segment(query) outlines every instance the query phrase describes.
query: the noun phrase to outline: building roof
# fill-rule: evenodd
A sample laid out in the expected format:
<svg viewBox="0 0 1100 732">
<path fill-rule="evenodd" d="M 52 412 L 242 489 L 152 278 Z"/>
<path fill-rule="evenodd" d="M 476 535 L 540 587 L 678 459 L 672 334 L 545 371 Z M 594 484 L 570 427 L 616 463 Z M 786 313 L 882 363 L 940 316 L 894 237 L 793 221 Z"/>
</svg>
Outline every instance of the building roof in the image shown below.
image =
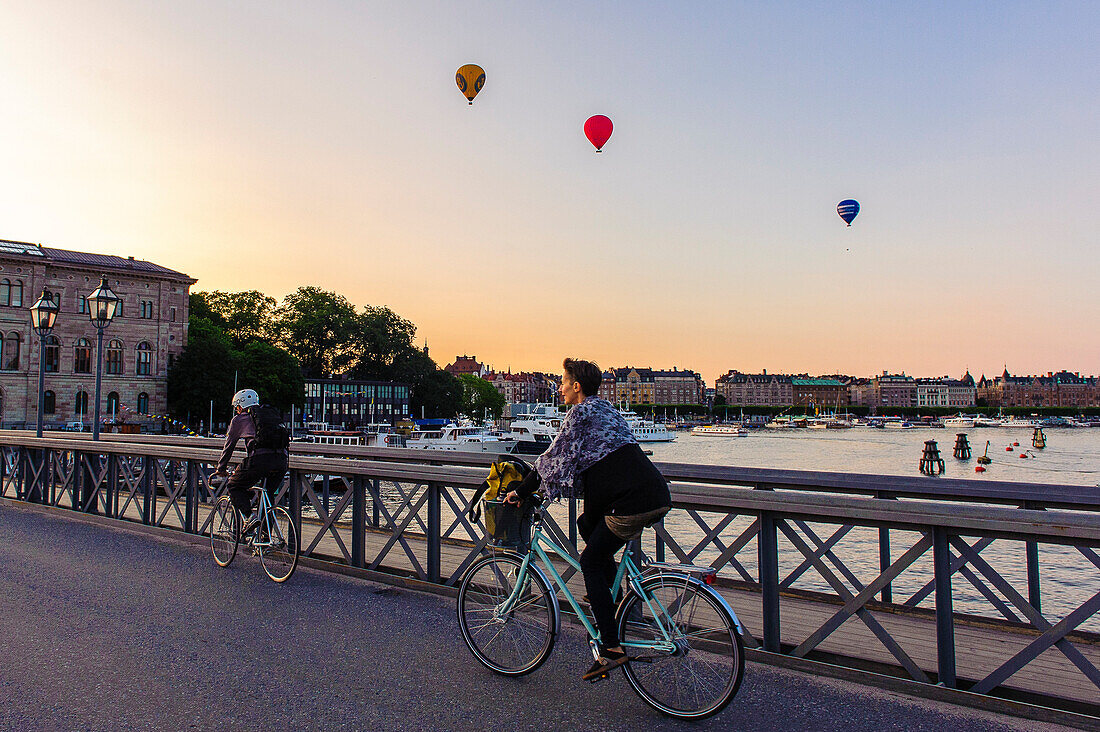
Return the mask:
<svg viewBox="0 0 1100 732">
<path fill-rule="evenodd" d="M 845 386 L 844 382 L 833 378 L 796 377 L 791 379 L 792 386 L 821 386 L 840 387 Z"/>
<path fill-rule="evenodd" d="M 35 257 L 40 258 L 47 262 L 78 265 L 86 267 L 113 270 L 121 270 L 156 275 L 195 282 L 196 280 L 183 273 L 143 260 L 137 260 L 132 257 L 123 257 L 61 249 L 8 240 L 0 240 L 0 254 Z"/>
</svg>

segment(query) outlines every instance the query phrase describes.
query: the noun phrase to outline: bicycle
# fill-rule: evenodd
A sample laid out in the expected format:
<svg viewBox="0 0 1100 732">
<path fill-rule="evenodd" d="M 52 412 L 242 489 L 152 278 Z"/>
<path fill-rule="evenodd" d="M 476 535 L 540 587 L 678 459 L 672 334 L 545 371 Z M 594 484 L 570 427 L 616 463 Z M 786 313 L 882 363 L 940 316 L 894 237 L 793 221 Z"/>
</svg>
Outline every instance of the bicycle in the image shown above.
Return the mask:
<svg viewBox="0 0 1100 732">
<path fill-rule="evenodd" d="M 743 626 L 726 601 L 710 586 L 716 575 L 714 568 L 643 561 L 640 568 L 625 550 L 612 587 L 617 598 L 624 578 L 628 587 L 619 600 L 616 615 L 621 642 L 631 659 L 621 667 L 631 687 L 649 706 L 671 717 L 688 720 L 705 718 L 720 712 L 737 693 L 744 673 Z M 587 631 L 593 656 L 598 657 L 600 636 L 592 618 L 583 610 L 548 555 L 549 551 L 580 572 L 580 563 L 543 533 L 546 507 L 537 505 L 532 519 L 533 535 L 527 553 L 501 549 L 474 562 L 464 575 L 458 588 L 457 613 L 464 640 L 478 661 L 499 675 L 520 676 L 533 672 L 549 657 L 560 629 L 560 610 L 555 585 Z M 485 501 L 486 516 L 493 507 L 501 501 Z"/>
<path fill-rule="evenodd" d="M 297 530 L 288 512 L 282 507 L 272 506 L 266 490 L 261 485 L 252 487 L 250 491 L 259 493 L 257 510 L 259 521 L 248 537 L 241 537 L 242 516 L 234 507 L 228 495 L 221 495 L 214 504 L 211 525 L 211 549 L 216 565 L 226 567 L 232 562 L 243 538 L 254 556 L 258 556 L 263 569 L 269 578 L 278 583 L 286 582 L 296 568 L 300 552 L 300 544 Z"/>
</svg>

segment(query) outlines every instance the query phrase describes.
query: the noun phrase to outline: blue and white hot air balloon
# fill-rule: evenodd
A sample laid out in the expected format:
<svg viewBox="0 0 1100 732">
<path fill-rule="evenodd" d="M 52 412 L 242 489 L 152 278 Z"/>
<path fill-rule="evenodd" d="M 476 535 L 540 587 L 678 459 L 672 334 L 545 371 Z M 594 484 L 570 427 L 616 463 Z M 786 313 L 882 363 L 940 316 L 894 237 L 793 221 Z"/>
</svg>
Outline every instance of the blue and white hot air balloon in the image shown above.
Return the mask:
<svg viewBox="0 0 1100 732">
<path fill-rule="evenodd" d="M 860 209 L 858 201 L 851 199 L 847 199 L 840 202 L 837 207 L 837 211 L 839 215 L 847 224 L 850 228 L 851 223 L 858 214 Z"/>
</svg>

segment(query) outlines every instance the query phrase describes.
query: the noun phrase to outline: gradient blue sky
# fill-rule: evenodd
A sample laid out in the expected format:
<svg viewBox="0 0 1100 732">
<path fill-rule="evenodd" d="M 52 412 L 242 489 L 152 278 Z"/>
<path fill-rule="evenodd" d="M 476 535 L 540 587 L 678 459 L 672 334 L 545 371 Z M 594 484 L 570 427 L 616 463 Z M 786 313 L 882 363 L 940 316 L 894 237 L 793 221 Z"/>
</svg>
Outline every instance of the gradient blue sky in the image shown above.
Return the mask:
<svg viewBox="0 0 1100 732">
<path fill-rule="evenodd" d="M 616 365 L 695 368 L 711 379 L 728 369 L 869 374 L 882 369 L 925 375 L 1069 370 L 1100 371 L 1097 240 L 1100 229 L 1100 3 L 679 3 L 59 2 L 0 3 L 0 237 L 150 259 L 196 276 L 199 289 L 259 289 L 279 297 L 303 283 L 337 290 L 358 304 L 385 304 L 416 323 L 440 363 L 467 352 L 499 368 L 556 370 L 566 353 Z M 464 62 L 483 65 L 489 80 L 471 108 L 454 87 L 454 70 Z M 609 115 L 617 127 L 603 154 L 596 156 L 580 128 L 596 112 Z M 864 206 L 852 229 L 843 227 L 834 205 L 851 196 Z"/>
</svg>

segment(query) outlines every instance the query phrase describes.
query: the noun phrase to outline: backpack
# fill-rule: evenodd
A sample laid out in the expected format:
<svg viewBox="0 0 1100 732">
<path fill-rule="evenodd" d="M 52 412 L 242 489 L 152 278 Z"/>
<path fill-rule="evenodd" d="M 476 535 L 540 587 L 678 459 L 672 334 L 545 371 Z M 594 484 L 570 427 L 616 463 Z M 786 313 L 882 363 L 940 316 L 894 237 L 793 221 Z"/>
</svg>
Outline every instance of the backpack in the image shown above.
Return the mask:
<svg viewBox="0 0 1100 732">
<path fill-rule="evenodd" d="M 255 429 L 255 437 L 252 443 L 252 449 L 264 449 L 278 451 L 287 451 L 289 446 L 289 430 L 283 425 L 282 412 L 269 405 L 249 407 L 248 412 L 253 421 Z"/>
</svg>

